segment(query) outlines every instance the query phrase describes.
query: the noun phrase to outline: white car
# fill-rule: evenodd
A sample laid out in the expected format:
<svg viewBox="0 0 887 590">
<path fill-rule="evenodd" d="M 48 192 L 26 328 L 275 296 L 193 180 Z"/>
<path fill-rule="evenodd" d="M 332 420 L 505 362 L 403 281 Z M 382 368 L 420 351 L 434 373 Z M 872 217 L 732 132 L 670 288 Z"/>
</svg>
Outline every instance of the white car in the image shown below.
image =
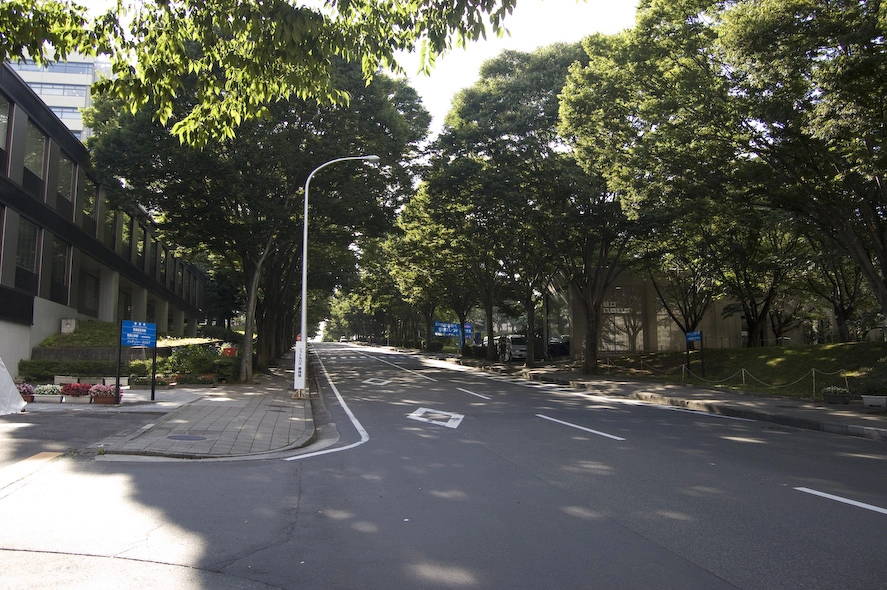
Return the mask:
<svg viewBox="0 0 887 590">
<path fill-rule="evenodd" d="M 521 335 L 509 335 L 505 337 L 505 360 L 510 361 L 518 359 L 527 359 L 527 347 L 526 338 Z"/>
</svg>

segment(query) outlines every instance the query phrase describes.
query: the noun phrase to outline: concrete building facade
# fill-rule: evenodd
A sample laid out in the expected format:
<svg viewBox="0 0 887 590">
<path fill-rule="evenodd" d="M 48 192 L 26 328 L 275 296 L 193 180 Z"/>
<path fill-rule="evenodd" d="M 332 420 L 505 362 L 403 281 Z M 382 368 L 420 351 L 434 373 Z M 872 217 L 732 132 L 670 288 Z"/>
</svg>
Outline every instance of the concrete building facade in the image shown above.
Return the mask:
<svg viewBox="0 0 887 590">
<path fill-rule="evenodd" d="M 158 323 L 158 332 L 179 335 L 195 335 L 197 323 L 202 317 L 206 277 L 196 268 L 175 257 L 171 248 L 157 239 L 150 222 L 142 211 L 128 212 L 111 208 L 91 169 L 88 151 L 8 64 L 0 65 L 0 357 L 15 377 L 19 360 L 30 358 L 32 348 L 71 322 L 94 320 L 117 322 L 123 319 Z"/>
</svg>

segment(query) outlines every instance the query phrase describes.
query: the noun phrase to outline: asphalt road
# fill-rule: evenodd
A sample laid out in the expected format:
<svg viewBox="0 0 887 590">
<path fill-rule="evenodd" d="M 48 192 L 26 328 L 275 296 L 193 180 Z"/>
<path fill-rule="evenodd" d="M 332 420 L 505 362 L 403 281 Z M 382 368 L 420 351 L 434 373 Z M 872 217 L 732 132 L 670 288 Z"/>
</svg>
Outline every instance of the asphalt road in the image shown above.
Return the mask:
<svg viewBox="0 0 887 590">
<path fill-rule="evenodd" d="M 535 383 L 496 378 L 442 362 L 350 345 L 318 345 L 323 391 L 318 404 L 319 442 L 292 459 L 243 463 L 150 463 L 96 462 L 81 454 L 48 459 L 34 474 L 0 490 L 0 563 L 5 587 L 84 588 L 176 587 L 182 588 L 887 588 L 887 447 L 883 443 L 657 407 L 627 400 L 607 399 Z M 21 465 L 24 445 L 19 437 L 14 454 L 5 456 L 0 475 Z M 13 434 L 0 426 L 0 441 L 6 446 Z M 39 425 L 30 438 L 39 442 Z"/>
</svg>

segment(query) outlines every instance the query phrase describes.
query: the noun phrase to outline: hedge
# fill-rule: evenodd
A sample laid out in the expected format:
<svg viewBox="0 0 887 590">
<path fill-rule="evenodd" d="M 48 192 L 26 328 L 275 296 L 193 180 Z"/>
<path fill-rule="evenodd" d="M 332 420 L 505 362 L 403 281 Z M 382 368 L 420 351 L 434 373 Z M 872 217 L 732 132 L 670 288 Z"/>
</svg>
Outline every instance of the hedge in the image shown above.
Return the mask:
<svg viewBox="0 0 887 590">
<path fill-rule="evenodd" d="M 55 375 L 85 376 L 100 377 L 116 375 L 117 365 L 116 361 L 64 360 L 20 360 L 19 365 L 19 378 L 27 382 L 38 383 L 42 382 L 51 383 Z M 121 366 L 121 374 L 129 376 L 129 363 L 123 362 Z"/>
</svg>

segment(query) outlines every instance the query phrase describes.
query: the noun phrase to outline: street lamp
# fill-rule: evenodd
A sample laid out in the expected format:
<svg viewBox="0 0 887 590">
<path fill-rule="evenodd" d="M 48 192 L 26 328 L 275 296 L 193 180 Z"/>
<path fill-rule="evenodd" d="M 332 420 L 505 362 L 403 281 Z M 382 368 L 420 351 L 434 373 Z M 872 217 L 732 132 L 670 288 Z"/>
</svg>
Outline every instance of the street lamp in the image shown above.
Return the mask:
<svg viewBox="0 0 887 590">
<path fill-rule="evenodd" d="M 326 162 L 315 168 L 308 176 L 305 183 L 304 192 L 302 261 L 301 306 L 301 319 L 300 336 L 295 345 L 295 362 L 294 383 L 293 390 L 302 391 L 306 389 L 307 322 L 307 259 L 308 237 L 308 215 L 309 191 L 310 183 L 315 173 L 330 165 L 345 161 L 359 161 L 357 160 L 376 162 L 381 159 L 376 155 L 364 155 L 337 158 Z"/>
</svg>

